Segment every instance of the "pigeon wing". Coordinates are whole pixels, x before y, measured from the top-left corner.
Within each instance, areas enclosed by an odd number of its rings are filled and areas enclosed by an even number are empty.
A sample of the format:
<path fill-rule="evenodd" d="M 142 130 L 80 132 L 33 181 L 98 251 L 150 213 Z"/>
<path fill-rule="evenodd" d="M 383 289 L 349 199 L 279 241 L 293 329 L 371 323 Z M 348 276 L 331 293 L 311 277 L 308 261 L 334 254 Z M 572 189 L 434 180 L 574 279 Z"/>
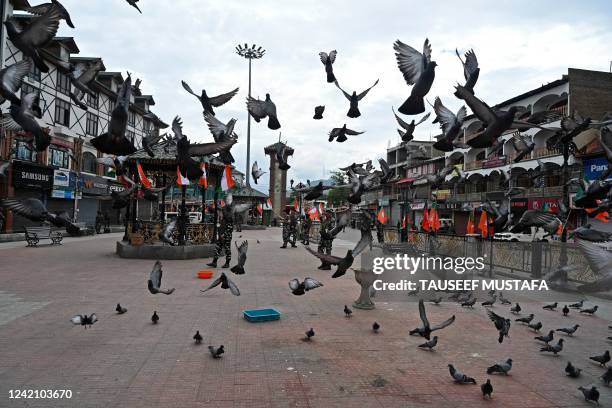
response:
<path fill-rule="evenodd" d="M 336 87 L 341 90 L 345 97 L 350 101 L 351 99 L 351 95 L 349 94 L 341 88 L 337 80 L 335 82 Z"/>
<path fill-rule="evenodd" d="M 455 315 L 452 316 L 452 317 L 448 319 L 437 325 L 435 325 L 431 327 L 431 331 L 439 330 L 444 328 L 448 326 L 454 322 L 455 320 Z"/>
<path fill-rule="evenodd" d="M 232 139 L 227 141 L 215 143 L 191 144 L 189 148 L 189 154 L 192 156 L 200 156 L 209 155 L 229 150 L 238 140 Z"/>
<path fill-rule="evenodd" d="M 265 102 L 248 96 L 247 101 L 247 108 L 249 112 L 254 118 L 259 120 L 267 116 L 265 108 Z"/>
<path fill-rule="evenodd" d="M 217 107 L 223 105 L 233 98 L 238 92 L 240 88 L 237 88 L 229 92 L 215 96 L 216 97 L 209 98 L 209 102 L 212 106 Z"/>
<path fill-rule="evenodd" d="M 421 320 L 423 324 L 423 327 L 427 328 L 429 327 L 429 323 L 426 314 L 424 303 L 422 299 L 420 299 L 419 302 L 419 313 Z"/>
<path fill-rule="evenodd" d="M 210 286 L 203 290 L 199 290 L 202 292 L 205 292 L 221 284 L 222 282 L 222 277 L 219 277 L 210 284 Z"/>
<path fill-rule="evenodd" d="M 612 163 L 612 131 L 606 127 L 602 127 L 600 131 L 600 143 L 604 151 L 606 156 L 609 163 Z"/>
<path fill-rule="evenodd" d="M 396 119 L 398 123 L 403 129 L 408 130 L 410 126 L 410 124 L 409 124 L 402 119 L 397 115 L 392 106 L 392 110 Z"/>
<path fill-rule="evenodd" d="M 369 88 L 360 93 L 357 97 L 359 101 L 363 99 L 371 89 L 379 83 L 379 79 L 377 79 L 373 85 Z"/>
<path fill-rule="evenodd" d="M 300 283 L 298 279 L 294 279 L 290 280 L 288 284 L 289 284 L 290 289 L 293 291 L 297 290 L 299 287 Z"/>
<path fill-rule="evenodd" d="M 18 214 L 26 218 L 31 219 L 36 216 L 47 211 L 44 205 L 40 200 L 36 199 L 26 199 L 22 200 L 10 199 L 4 199 L 0 201 L 0 207 L 4 207 L 9 209 Z"/>
<path fill-rule="evenodd" d="M 315 251 L 308 247 L 304 248 L 313 255 L 322 260 L 326 262 L 334 265 L 338 265 L 342 260 L 344 258 L 340 258 L 332 255 L 323 254 Z"/>
<path fill-rule="evenodd" d="M 575 241 L 580 251 L 586 259 L 593 272 L 599 275 L 612 270 L 612 253 L 594 244 L 581 239 L 576 238 Z"/>
<path fill-rule="evenodd" d="M 152 270 L 150 274 L 149 281 L 149 289 L 151 293 L 156 293 L 156 292 L 161 286 L 162 270 L 162 266 L 160 262 L 156 261 Z"/>
<path fill-rule="evenodd" d="M 401 42 L 399 39 L 394 44 L 394 48 L 398 67 L 403 75 L 406 82 L 410 85 L 414 85 L 418 80 L 425 69 L 427 62 L 427 57 L 422 54 L 410 46 Z M 427 39 L 424 46 L 428 46 L 428 40 Z M 431 51 L 429 47 L 429 56 Z"/>
<path fill-rule="evenodd" d="M 222 122 L 218 118 L 207 111 L 204 111 L 203 115 L 208 127 L 211 132 L 213 136 L 215 141 L 220 141 L 222 137 L 227 131 L 227 126 Z"/>
<path fill-rule="evenodd" d="M 348 135 L 353 136 L 362 134 L 365 132 L 360 132 L 352 130 L 347 128 L 345 131 L 345 134 Z"/>
<path fill-rule="evenodd" d="M 235 296 L 240 296 L 240 292 L 237 286 L 236 285 L 231 279 L 227 278 L 227 283 L 231 293 Z"/>
<path fill-rule="evenodd" d="M 361 231 L 361 237 L 360 239 L 354 248 L 352 252 L 353 253 L 353 257 L 357 257 L 361 252 L 372 245 L 372 236 L 370 232 L 368 231 Z"/>
<path fill-rule="evenodd" d="M 15 93 L 20 88 L 23 78 L 27 75 L 31 68 L 31 59 L 25 59 L 6 68 L 0 72 L 1 79 L 4 86 L 12 92 Z"/>
<path fill-rule="evenodd" d="M 36 49 L 44 46 L 56 36 L 62 16 L 61 12 L 57 7 L 52 7 L 50 10 L 41 16 L 34 19 L 23 31 L 21 35 L 21 40 L 26 43 L 33 45 Z"/>
<path fill-rule="evenodd" d="M 311 290 L 323 286 L 323 284 L 317 280 L 309 277 L 304 278 L 304 282 L 305 290 Z"/>
<path fill-rule="evenodd" d="M 181 83 L 184 89 L 189 93 L 193 95 L 199 99 L 200 97 L 199 95 L 195 94 L 195 93 L 192 89 L 186 82 L 182 80 Z"/>
<path fill-rule="evenodd" d="M 501 330 L 505 322 L 504 318 L 489 310 L 488 309 L 487 314 L 492 322 L 494 322 L 496 329 Z"/>
<path fill-rule="evenodd" d="M 81 315 L 74 315 L 70 320 L 73 324 L 78 325 L 82 325 L 83 320 L 83 316 Z"/>

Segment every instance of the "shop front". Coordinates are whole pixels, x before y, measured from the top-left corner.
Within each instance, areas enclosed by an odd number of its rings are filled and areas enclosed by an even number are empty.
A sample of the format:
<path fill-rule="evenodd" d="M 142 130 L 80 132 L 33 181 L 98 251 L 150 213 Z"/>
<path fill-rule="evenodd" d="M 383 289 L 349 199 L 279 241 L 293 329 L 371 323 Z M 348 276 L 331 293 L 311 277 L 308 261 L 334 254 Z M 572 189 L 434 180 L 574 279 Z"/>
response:
<path fill-rule="evenodd" d="M 12 166 L 12 184 L 14 189 L 13 194 L 8 198 L 14 198 L 20 200 L 28 198 L 35 198 L 41 200 L 44 204 L 48 205 L 48 197 L 53 188 L 53 168 L 35 163 L 31 162 L 13 161 Z M 6 232 L 17 231 L 22 231 L 24 226 L 29 226 L 38 225 L 39 223 L 30 221 L 20 216 L 12 214 L 6 214 L 5 228 Z"/>

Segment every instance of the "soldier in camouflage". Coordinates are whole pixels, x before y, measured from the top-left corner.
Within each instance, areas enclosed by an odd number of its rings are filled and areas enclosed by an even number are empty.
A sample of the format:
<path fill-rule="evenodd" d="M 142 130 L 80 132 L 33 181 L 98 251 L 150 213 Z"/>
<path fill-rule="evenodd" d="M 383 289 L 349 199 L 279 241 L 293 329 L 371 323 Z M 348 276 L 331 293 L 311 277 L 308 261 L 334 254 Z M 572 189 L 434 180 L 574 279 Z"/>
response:
<path fill-rule="evenodd" d="M 333 228 L 333 223 L 329 212 L 325 212 L 321 218 L 320 231 L 320 239 L 319 244 L 317 250 L 320 253 L 324 253 L 330 255 L 332 250 L 333 237 L 330 233 Z M 322 260 L 322 262 L 318 269 L 323 270 L 330 270 L 332 265 Z"/>
<path fill-rule="evenodd" d="M 292 247 L 296 247 L 297 223 L 297 218 L 294 211 L 292 209 L 288 218 L 283 224 L 283 233 L 282 231 L 283 245 L 279 248 L 286 248 L 289 241 L 291 243 Z"/>
<path fill-rule="evenodd" d="M 303 219 L 302 230 L 302 243 L 305 245 L 309 245 L 309 236 L 310 230 L 312 223 L 312 219 L 311 221 L 309 214 L 305 215 Z"/>
<path fill-rule="evenodd" d="M 218 234 L 214 258 L 212 262 L 206 265 L 217 268 L 217 259 L 225 253 L 226 261 L 222 268 L 227 268 L 230 266 L 231 256 L 231 247 L 233 228 L 233 216 L 231 206 L 227 205 L 222 209 L 222 217 Z"/>

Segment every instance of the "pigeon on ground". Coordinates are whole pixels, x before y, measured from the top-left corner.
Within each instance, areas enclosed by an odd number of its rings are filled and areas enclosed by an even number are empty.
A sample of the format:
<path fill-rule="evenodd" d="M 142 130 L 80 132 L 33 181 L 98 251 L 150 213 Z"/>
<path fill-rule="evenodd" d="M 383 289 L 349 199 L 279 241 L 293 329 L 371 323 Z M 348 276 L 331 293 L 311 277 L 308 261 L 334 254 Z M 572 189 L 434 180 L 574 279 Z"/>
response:
<path fill-rule="evenodd" d="M 476 380 L 470 377 L 469 377 L 461 372 L 452 365 L 454 364 L 448 364 L 449 371 L 452 378 L 453 378 L 454 382 L 461 384 L 476 384 Z"/>
<path fill-rule="evenodd" d="M 23 10 L 29 13 L 34 15 L 41 16 L 47 13 L 50 9 L 54 8 L 58 10 L 61 15 L 61 18 L 64 19 L 69 27 L 74 29 L 75 27 L 68 12 L 61 3 L 57 0 L 52 0 L 52 3 L 44 3 L 34 6 L 23 7 Z"/>
<path fill-rule="evenodd" d="M 347 305 L 344 305 L 344 312 L 346 317 L 349 318 L 350 318 L 353 312 Z"/>
<path fill-rule="evenodd" d="M 315 332 L 314 332 L 313 328 L 310 328 L 309 330 L 305 332 L 306 336 L 304 340 L 308 341 L 312 340 L 310 339 L 315 336 Z"/>
<path fill-rule="evenodd" d="M 429 300 L 429 302 L 435 304 L 435 305 L 439 305 L 442 300 L 442 296 L 440 295 L 439 297 L 435 298 Z"/>
<path fill-rule="evenodd" d="M 333 72 L 333 64 L 335 61 L 337 53 L 338 51 L 334 50 L 328 53 L 324 52 L 320 52 L 319 54 L 321 62 L 324 64 L 327 77 L 327 83 L 334 83 L 336 80 L 335 76 Z"/>
<path fill-rule="evenodd" d="M 335 81 L 335 84 L 338 89 L 340 89 L 346 98 L 350 103 L 350 107 L 348 113 L 347 111 L 347 116 L 351 118 L 356 118 L 361 116 L 358 105 L 360 101 L 364 98 L 371 89 L 378 84 L 379 80 L 377 79 L 373 85 L 369 88 L 359 94 L 358 94 L 354 90 L 352 94 L 349 94 L 341 88 L 337 81 Z"/>
<path fill-rule="evenodd" d="M 37 92 L 32 92 L 22 97 L 20 105 L 12 103 L 9 109 L 10 117 L 6 117 L 0 121 L 0 125 L 6 130 L 21 131 L 30 136 L 28 143 L 31 149 L 41 152 L 46 150 L 51 143 L 51 140 L 48 129 L 43 130 L 37 121 L 38 111 L 39 96 Z"/>
<path fill-rule="evenodd" d="M 315 107 L 315 113 L 313 117 L 313 119 L 318 120 L 323 119 L 323 115 L 325 108 L 325 106 L 321 105 Z"/>
<path fill-rule="evenodd" d="M 519 314 L 522 309 L 521 308 L 519 304 L 520 303 L 516 303 L 516 305 L 510 309 L 511 312 L 515 314 Z"/>
<path fill-rule="evenodd" d="M 533 319 L 533 314 L 532 312 L 529 316 L 525 317 L 519 317 L 518 319 L 514 319 L 515 322 L 519 322 L 527 324 L 531 323 L 531 322 Z"/>
<path fill-rule="evenodd" d="M 203 339 L 198 330 L 193 337 L 195 344 L 201 344 L 202 340 Z"/>
<path fill-rule="evenodd" d="M 564 341 L 563 339 L 559 339 L 557 343 L 557 344 L 552 346 L 548 344 L 541 348 L 539 352 L 552 352 L 555 356 L 562 351 L 563 347 L 563 343 Z"/>
<path fill-rule="evenodd" d="M 232 272 L 240 275 L 245 273 L 244 266 L 246 262 L 247 258 L 248 245 L 248 241 L 244 240 L 239 247 L 236 240 L 235 244 L 238 251 L 238 264 L 233 267 L 229 270 Z"/>
<path fill-rule="evenodd" d="M 374 333 L 378 333 L 379 329 L 380 329 L 380 325 L 376 322 L 374 322 L 372 326 L 372 329 Z"/>
<path fill-rule="evenodd" d="M 508 299 L 504 297 L 502 292 L 500 292 L 499 297 L 499 299 L 503 306 L 504 305 L 510 305 L 512 302 Z M 520 306 L 519 308 L 519 313 L 520 311 Z M 515 304 L 518 306 L 518 303 Z"/>
<path fill-rule="evenodd" d="M 568 315 L 570 311 L 570 310 L 567 305 L 564 305 L 563 309 L 562 310 L 564 316 L 568 316 Z"/>
<path fill-rule="evenodd" d="M 257 123 L 262 119 L 268 116 L 268 128 L 272 130 L 278 130 L 281 126 L 277 118 L 276 105 L 272 101 L 268 92 L 264 101 L 250 97 L 247 98 L 247 107 L 248 111 Z"/>
<path fill-rule="evenodd" d="M 337 269 L 332 276 L 332 278 L 337 278 L 345 275 L 346 271 L 352 266 L 354 259 L 352 250 L 348 250 L 344 258 L 317 252 L 308 247 L 304 247 L 306 250 L 316 257 L 320 259 L 323 263 L 331 265 L 337 265 Z"/>
<path fill-rule="evenodd" d="M 572 378 L 577 378 L 579 377 L 582 370 L 573 366 L 570 361 L 567 365 L 565 371 L 567 375 L 568 376 Z"/>
<path fill-rule="evenodd" d="M 433 351 L 433 349 L 437 344 L 438 340 L 438 336 L 434 336 L 431 340 L 429 340 L 422 344 L 418 345 L 419 348 L 427 349 L 431 351 Z"/>
<path fill-rule="evenodd" d="M 82 314 L 76 315 L 71 318 L 71 322 L 76 325 L 83 325 L 86 330 L 87 326 L 91 327 L 94 323 L 98 321 L 98 319 L 95 313 L 93 313 L 90 315 Z"/>
<path fill-rule="evenodd" d="M 424 98 L 431 88 L 435 77 L 435 72 L 436 62 L 431 60 L 431 54 L 432 50 L 428 39 L 426 39 L 423 48 L 423 54 L 408 45 L 403 43 L 398 39 L 394 44 L 394 48 L 397 61 L 398 67 L 408 85 L 413 85 L 410 96 L 398 109 L 400 113 L 407 115 L 413 115 L 425 112 Z"/>
<path fill-rule="evenodd" d="M 540 341 L 541 341 L 547 344 L 551 342 L 554 338 L 554 331 L 552 330 L 550 330 L 548 334 L 544 336 L 537 336 L 533 338 Z"/>
<path fill-rule="evenodd" d="M 202 89 L 201 95 L 197 95 L 192 89 L 185 81 L 181 81 L 183 88 L 189 93 L 196 97 L 200 102 L 202 106 L 204 113 L 208 113 L 214 116 L 215 114 L 213 107 L 219 107 L 230 101 L 238 92 L 240 88 L 237 88 L 229 92 L 215 96 L 209 97 L 204 89 Z"/>
<path fill-rule="evenodd" d="M 475 297 L 471 299 L 461 303 L 462 308 L 463 307 L 466 307 L 473 308 L 477 300 Z"/>
<path fill-rule="evenodd" d="M 153 324 L 157 324 L 159 320 L 159 316 L 157 314 L 155 310 L 151 318 L 151 320 Z"/>
<path fill-rule="evenodd" d="M 21 99 L 16 95 L 21 86 L 23 79 L 30 71 L 32 63 L 30 59 L 25 59 L 6 67 L 0 71 L 0 104 L 4 103 L 7 100 L 16 105 L 21 106 Z"/>
<path fill-rule="evenodd" d="M 175 288 L 167 289 L 161 289 L 162 271 L 162 265 L 159 260 L 155 262 L 153 269 L 150 274 L 148 282 L 148 288 L 151 294 L 155 294 L 162 293 L 168 295 L 172 294 L 175 290 Z"/>
<path fill-rule="evenodd" d="M 137 4 L 139 0 L 126 0 L 128 4 L 135 8 L 142 14 L 142 12 L 138 6 Z"/>
<path fill-rule="evenodd" d="M 222 345 L 218 346 L 220 347 L 208 346 L 208 348 L 210 353 L 214 359 L 216 359 L 220 358 L 223 353 L 224 355 L 224 346 Z"/>
<path fill-rule="evenodd" d="M 502 344 L 504 337 L 508 337 L 509 332 L 511 325 L 511 320 L 498 315 L 490 310 L 488 310 L 487 313 L 490 319 L 494 324 L 499 333 L 498 342 Z"/>
<path fill-rule="evenodd" d="M 433 146 L 435 149 L 447 152 L 454 150 L 453 142 L 459 135 L 467 113 L 465 106 L 461 106 L 456 114 L 443 105 L 439 97 L 435 98 L 433 107 L 436 117 L 436 122 L 439 122 L 443 133 L 442 137 L 435 142 Z"/>
<path fill-rule="evenodd" d="M 312 290 L 316 288 L 324 286 L 322 283 L 312 278 L 306 277 L 302 283 L 297 279 L 293 279 L 289 282 L 289 286 L 293 294 L 299 296 L 304 295 L 306 291 Z"/>
<path fill-rule="evenodd" d="M 554 311 L 557 307 L 558 306 L 558 302 L 554 302 L 556 303 L 550 304 L 543 306 L 543 309 L 548 310 Z"/>
<path fill-rule="evenodd" d="M 397 129 L 401 137 L 402 141 L 406 143 L 411 141 L 414 137 L 414 131 L 417 126 L 425 121 L 430 117 L 430 113 L 428 113 L 422 117 L 416 124 L 414 119 L 409 123 L 400 118 L 395 112 L 392 108 L 397 123 L 401 126 L 403 130 Z"/>
<path fill-rule="evenodd" d="M 131 77 L 128 72 L 128 77 L 123 83 L 118 93 L 114 108 L 111 114 L 111 119 L 108 125 L 108 131 L 92 139 L 90 143 L 100 151 L 100 152 L 119 156 L 133 154 L 136 150 L 132 140 L 129 140 L 126 136 L 126 132 L 128 121 L 128 114 L 132 92 Z"/>
<path fill-rule="evenodd" d="M 584 300 L 581 300 L 581 301 L 569 305 L 570 308 L 579 309 L 581 309 L 582 308 L 584 304 Z"/>
<path fill-rule="evenodd" d="M 591 360 L 597 362 L 602 366 L 604 366 L 609 362 L 611 358 L 610 353 L 607 349 L 602 355 L 592 356 L 588 358 Z"/>
<path fill-rule="evenodd" d="M 259 168 L 257 161 L 254 161 L 253 166 L 252 164 L 251 174 L 256 185 L 257 183 L 258 185 L 258 181 L 261 176 L 266 173 L 266 172 Z"/>
<path fill-rule="evenodd" d="M 212 282 L 210 286 L 204 290 L 200 290 L 201 292 L 205 292 L 221 284 L 221 289 L 229 289 L 231 293 L 235 296 L 240 296 L 240 292 L 238 288 L 233 281 L 232 281 L 226 276 L 224 272 L 222 272 L 219 278 Z"/>
<path fill-rule="evenodd" d="M 579 324 L 575 324 L 574 326 L 570 327 L 557 329 L 556 331 L 565 333 L 570 336 L 572 336 L 580 326 Z"/>
<path fill-rule="evenodd" d="M 424 304 L 423 299 L 419 299 L 419 314 L 422 324 L 422 326 L 414 329 L 409 332 L 410 335 L 419 335 L 430 341 L 430 336 L 433 331 L 440 330 L 452 324 L 455 320 L 455 314 L 448 319 L 437 325 L 431 326 L 427 318 Z"/>
<path fill-rule="evenodd" d="M 590 308 L 581 309 L 580 312 L 581 313 L 592 315 L 593 315 L 597 312 L 598 308 L 598 306 L 596 305 Z"/>
<path fill-rule="evenodd" d="M 582 392 L 585 399 L 585 401 L 593 401 L 599 405 L 598 401 L 600 396 L 599 392 L 595 386 L 593 386 L 589 389 L 582 386 L 581 386 L 577 388 Z"/>
<path fill-rule="evenodd" d="M 465 53 L 465 62 L 461 57 L 461 56 L 456 48 L 456 54 L 462 64 L 464 73 L 464 77 L 466 81 L 464 86 L 469 92 L 474 93 L 474 87 L 477 81 L 479 74 L 480 70 L 476 56 L 472 48 Z"/>
<path fill-rule="evenodd" d="M 608 367 L 605 373 L 600 377 L 606 385 L 607 386 L 609 386 L 612 381 L 612 367 Z"/>
<path fill-rule="evenodd" d="M 127 308 L 123 307 L 118 303 L 116 306 L 116 309 L 115 309 L 118 314 L 123 314 L 127 312 Z"/>
<path fill-rule="evenodd" d="M 528 327 L 533 330 L 537 332 L 539 332 L 542 327 L 543 327 L 542 322 L 538 322 L 536 323 L 532 323 L 528 324 Z"/>
<path fill-rule="evenodd" d="M 492 385 L 489 378 L 488 380 L 487 378 L 486 383 L 481 384 L 481 392 L 482 390 L 483 399 L 486 399 L 487 397 L 490 399 L 492 398 L 491 394 L 492 396 L 493 389 Z"/>
<path fill-rule="evenodd" d="M 499 373 L 507 375 L 512 368 L 513 359 L 509 358 L 505 361 L 499 362 L 487 368 L 487 374 Z"/>
<path fill-rule="evenodd" d="M 482 306 L 493 306 L 495 303 L 497 299 L 497 295 L 493 295 L 490 299 L 486 301 L 481 303 Z"/>
<path fill-rule="evenodd" d="M 328 141 L 333 142 L 335 138 L 338 143 L 342 143 L 348 140 L 347 136 L 354 136 L 359 135 L 364 133 L 347 128 L 345 123 L 342 128 L 333 128 L 329 133 Z"/>

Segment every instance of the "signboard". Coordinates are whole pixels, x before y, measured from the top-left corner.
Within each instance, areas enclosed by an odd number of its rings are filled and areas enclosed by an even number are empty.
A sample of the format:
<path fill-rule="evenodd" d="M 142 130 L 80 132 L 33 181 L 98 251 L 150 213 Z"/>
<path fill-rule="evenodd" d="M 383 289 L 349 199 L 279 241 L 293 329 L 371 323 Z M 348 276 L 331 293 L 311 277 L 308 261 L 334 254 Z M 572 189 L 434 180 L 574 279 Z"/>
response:
<path fill-rule="evenodd" d="M 106 178 L 84 174 L 81 174 L 80 181 L 81 181 L 80 185 L 82 193 L 89 195 L 109 195 L 109 184 Z"/>
<path fill-rule="evenodd" d="M 19 161 L 13 161 L 13 186 L 16 188 L 29 188 L 45 190 L 51 190 L 53 186 L 53 169 L 46 166 L 37 165 Z"/>
<path fill-rule="evenodd" d="M 74 191 L 64 190 L 53 190 L 51 194 L 51 198 L 64 199 L 74 199 Z"/>
<path fill-rule="evenodd" d="M 411 209 L 414 210 L 420 210 L 424 209 L 425 205 L 426 204 L 422 202 L 420 203 L 412 203 L 411 205 Z"/>
<path fill-rule="evenodd" d="M 530 198 L 528 201 L 528 209 L 533 210 L 547 210 L 554 213 L 558 213 L 559 209 L 558 202 L 557 203 L 558 198 Z"/>
<path fill-rule="evenodd" d="M 511 207 L 514 208 L 522 208 L 526 209 L 528 205 L 528 199 L 513 199 L 511 202 Z"/>
<path fill-rule="evenodd" d="M 55 169 L 54 172 L 53 184 L 54 188 L 61 187 L 69 187 L 70 185 L 70 171 L 64 170 L 59 170 Z"/>
<path fill-rule="evenodd" d="M 608 163 L 606 157 L 601 157 L 599 158 L 587 159 L 583 160 L 584 171 L 584 175 L 587 180 L 594 180 L 600 177 L 608 168 Z M 608 180 L 612 178 L 612 177 L 608 177 Z"/>

